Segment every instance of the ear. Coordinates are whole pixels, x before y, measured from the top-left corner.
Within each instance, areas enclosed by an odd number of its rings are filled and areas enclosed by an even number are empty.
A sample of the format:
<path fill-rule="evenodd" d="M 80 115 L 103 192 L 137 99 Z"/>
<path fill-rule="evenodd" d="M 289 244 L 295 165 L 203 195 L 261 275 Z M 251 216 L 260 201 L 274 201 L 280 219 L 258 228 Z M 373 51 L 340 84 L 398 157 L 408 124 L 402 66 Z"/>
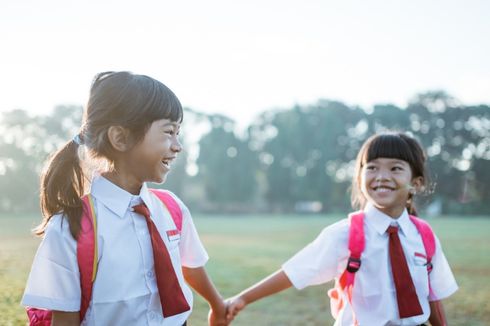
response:
<path fill-rule="evenodd" d="M 108 138 L 113 148 L 118 151 L 123 152 L 124 152 L 130 149 L 130 131 L 125 128 L 121 126 L 112 126 L 108 128 L 107 134 Z"/>
<path fill-rule="evenodd" d="M 420 176 L 419 177 L 413 178 L 411 182 L 411 184 L 413 187 L 413 193 L 411 192 L 413 194 L 423 191 L 424 185 L 424 178 Z"/>

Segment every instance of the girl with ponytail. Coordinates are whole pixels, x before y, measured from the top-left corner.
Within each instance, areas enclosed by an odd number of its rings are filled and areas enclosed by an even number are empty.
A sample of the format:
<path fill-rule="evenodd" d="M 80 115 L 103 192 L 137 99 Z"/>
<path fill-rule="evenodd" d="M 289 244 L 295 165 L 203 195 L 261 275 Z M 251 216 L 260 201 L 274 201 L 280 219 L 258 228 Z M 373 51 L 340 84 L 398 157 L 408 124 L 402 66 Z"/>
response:
<path fill-rule="evenodd" d="M 34 232 L 43 237 L 34 260 L 22 301 L 22 305 L 52 311 L 51 325 L 184 325 L 192 310 L 193 297 L 189 285 L 210 303 L 209 324 L 214 325 L 225 325 L 225 304 L 204 269 L 208 256 L 200 240 L 188 209 L 176 195 L 166 190 L 158 192 L 147 187 L 146 182 L 164 183 L 171 168 L 171 164 L 183 148 L 178 138 L 184 110 L 175 94 L 162 83 L 150 77 L 124 72 L 101 72 L 93 80 L 81 128 L 76 136 L 50 157 L 41 178 L 41 208 L 44 219 Z M 81 274 L 77 257 L 77 241 L 80 237 L 82 216 L 85 212 L 82 200 L 90 196 L 97 222 L 96 239 L 98 253 L 94 258 L 97 262 L 88 309 L 82 307 Z M 180 218 L 178 223 L 174 218 L 175 214 Z"/>

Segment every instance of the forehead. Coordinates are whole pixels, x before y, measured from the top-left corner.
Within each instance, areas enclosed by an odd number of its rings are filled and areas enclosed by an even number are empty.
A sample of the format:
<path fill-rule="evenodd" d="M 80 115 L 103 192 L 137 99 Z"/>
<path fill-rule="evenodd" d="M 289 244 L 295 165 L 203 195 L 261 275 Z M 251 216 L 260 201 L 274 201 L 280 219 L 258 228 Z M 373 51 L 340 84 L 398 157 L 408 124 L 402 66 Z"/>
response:
<path fill-rule="evenodd" d="M 153 126 L 160 127 L 172 127 L 179 128 L 181 124 L 180 123 L 180 122 L 173 121 L 169 119 L 158 119 L 160 120 L 155 120 L 152 124 Z"/>
<path fill-rule="evenodd" d="M 401 159 L 393 158 L 376 158 L 366 163 L 369 164 L 376 164 L 389 165 L 400 164 L 405 165 L 409 165 L 409 163 Z"/>

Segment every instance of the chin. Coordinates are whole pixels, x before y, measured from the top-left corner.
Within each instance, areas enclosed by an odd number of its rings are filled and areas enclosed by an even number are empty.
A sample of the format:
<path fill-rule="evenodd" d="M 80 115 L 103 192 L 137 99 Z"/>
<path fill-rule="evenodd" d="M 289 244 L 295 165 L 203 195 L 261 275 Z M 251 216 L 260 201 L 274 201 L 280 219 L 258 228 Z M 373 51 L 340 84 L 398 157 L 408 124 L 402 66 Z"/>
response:
<path fill-rule="evenodd" d="M 157 177 L 152 180 L 153 183 L 161 184 L 165 183 L 167 178 L 167 174 L 163 174 L 165 175 L 161 175 Z"/>

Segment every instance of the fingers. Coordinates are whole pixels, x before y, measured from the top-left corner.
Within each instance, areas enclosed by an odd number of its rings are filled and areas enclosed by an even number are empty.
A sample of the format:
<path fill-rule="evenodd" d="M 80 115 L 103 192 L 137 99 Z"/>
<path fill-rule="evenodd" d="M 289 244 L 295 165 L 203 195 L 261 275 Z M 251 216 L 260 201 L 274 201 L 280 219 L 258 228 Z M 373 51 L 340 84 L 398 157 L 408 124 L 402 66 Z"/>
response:
<path fill-rule="evenodd" d="M 211 326 L 228 326 L 229 322 L 226 315 L 227 311 L 226 309 L 220 309 L 219 311 L 211 309 L 210 310 L 208 314 L 208 325 Z"/>
<path fill-rule="evenodd" d="M 227 299 L 226 302 L 227 308 L 226 319 L 228 323 L 232 321 L 237 315 L 240 311 L 244 309 L 246 305 L 244 301 L 239 297 L 232 297 L 234 298 Z"/>
<path fill-rule="evenodd" d="M 246 302 L 239 296 L 238 296 L 225 300 L 225 309 L 215 309 L 217 310 L 210 309 L 208 316 L 208 324 L 211 326 L 226 326 L 230 324 L 238 314 L 242 310 L 246 307 Z"/>

